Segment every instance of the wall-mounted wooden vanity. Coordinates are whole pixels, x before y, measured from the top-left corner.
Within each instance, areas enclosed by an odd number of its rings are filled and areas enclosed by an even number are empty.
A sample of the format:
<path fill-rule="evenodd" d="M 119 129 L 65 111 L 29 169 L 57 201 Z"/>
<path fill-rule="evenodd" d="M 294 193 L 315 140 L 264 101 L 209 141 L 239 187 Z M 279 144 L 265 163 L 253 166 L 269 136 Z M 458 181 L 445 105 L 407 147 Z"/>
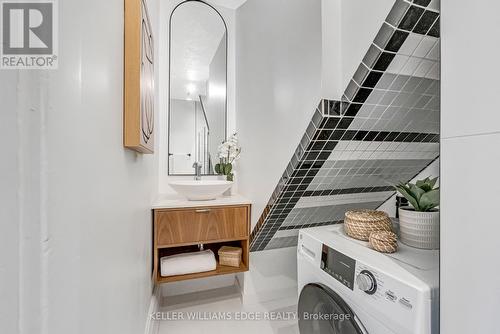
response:
<path fill-rule="evenodd" d="M 244 198 L 239 196 L 230 196 L 211 201 L 190 201 L 166 197 L 159 199 L 153 207 L 153 274 L 157 283 L 164 283 L 247 271 L 249 267 L 249 244 L 251 203 Z M 160 258 L 165 256 L 198 250 L 198 244 L 203 244 L 205 249 L 211 249 L 216 256 L 217 264 L 216 270 L 192 274 L 162 277 L 160 273 Z M 217 252 L 221 246 L 236 246 L 242 248 L 241 266 L 237 267 L 223 266 L 219 264 Z"/>

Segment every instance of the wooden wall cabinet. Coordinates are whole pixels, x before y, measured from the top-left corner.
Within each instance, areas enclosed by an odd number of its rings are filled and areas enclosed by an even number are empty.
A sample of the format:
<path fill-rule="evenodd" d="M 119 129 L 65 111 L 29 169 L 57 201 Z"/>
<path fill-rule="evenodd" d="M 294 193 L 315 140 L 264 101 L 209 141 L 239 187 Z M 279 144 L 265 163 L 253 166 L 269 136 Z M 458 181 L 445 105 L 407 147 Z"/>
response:
<path fill-rule="evenodd" d="M 251 204 L 242 205 L 208 206 L 186 208 L 154 209 L 153 222 L 153 273 L 157 283 L 162 283 L 248 271 L 249 265 L 249 245 Z M 160 257 L 197 250 L 199 244 L 203 244 L 205 249 L 212 249 L 217 258 L 217 268 L 213 271 L 183 275 L 164 277 L 160 276 Z M 242 247 L 242 259 L 240 267 L 221 266 L 218 262 L 218 249 L 224 245 Z"/>

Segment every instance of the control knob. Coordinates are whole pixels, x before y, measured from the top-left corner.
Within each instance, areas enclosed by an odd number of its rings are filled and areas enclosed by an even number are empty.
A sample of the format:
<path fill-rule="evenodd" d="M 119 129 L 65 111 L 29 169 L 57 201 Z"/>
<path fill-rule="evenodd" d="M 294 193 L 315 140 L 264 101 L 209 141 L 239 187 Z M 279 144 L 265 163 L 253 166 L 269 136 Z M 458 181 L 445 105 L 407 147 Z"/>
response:
<path fill-rule="evenodd" d="M 356 283 L 358 288 L 366 293 L 370 295 L 375 293 L 377 289 L 377 285 L 376 280 L 373 274 L 367 270 L 364 270 L 360 272 L 356 278 Z"/>

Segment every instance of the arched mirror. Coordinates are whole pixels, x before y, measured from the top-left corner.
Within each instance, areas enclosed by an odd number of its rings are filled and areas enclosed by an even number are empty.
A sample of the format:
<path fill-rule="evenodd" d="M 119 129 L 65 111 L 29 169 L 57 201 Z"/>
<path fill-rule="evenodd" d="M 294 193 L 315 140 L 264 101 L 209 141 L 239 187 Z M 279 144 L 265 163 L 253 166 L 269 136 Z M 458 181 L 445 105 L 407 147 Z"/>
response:
<path fill-rule="evenodd" d="M 170 52 L 169 81 L 169 142 L 168 163 L 169 175 L 192 175 L 196 172 L 193 166 L 196 162 L 201 165 L 202 175 L 210 175 L 215 174 L 214 167 L 218 160 L 217 148 L 226 138 L 227 101 L 226 97 L 227 87 L 227 28 L 222 16 L 211 6 L 205 2 L 194 0 L 190 0 L 181 3 L 174 10 L 170 18 L 170 33 L 169 48 Z"/>

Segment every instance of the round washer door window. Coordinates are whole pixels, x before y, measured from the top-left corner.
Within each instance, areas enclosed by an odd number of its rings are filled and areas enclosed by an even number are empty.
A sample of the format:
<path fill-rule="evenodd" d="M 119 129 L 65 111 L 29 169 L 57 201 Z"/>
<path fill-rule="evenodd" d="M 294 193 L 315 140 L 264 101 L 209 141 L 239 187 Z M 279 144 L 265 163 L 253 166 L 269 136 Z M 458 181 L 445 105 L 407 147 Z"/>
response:
<path fill-rule="evenodd" d="M 324 285 L 316 283 L 312 283 L 305 286 L 302 290 L 299 299 L 298 308 L 299 324 L 300 334 L 362 334 L 366 333 L 357 321 L 353 312 L 346 302 L 336 293 Z"/>

